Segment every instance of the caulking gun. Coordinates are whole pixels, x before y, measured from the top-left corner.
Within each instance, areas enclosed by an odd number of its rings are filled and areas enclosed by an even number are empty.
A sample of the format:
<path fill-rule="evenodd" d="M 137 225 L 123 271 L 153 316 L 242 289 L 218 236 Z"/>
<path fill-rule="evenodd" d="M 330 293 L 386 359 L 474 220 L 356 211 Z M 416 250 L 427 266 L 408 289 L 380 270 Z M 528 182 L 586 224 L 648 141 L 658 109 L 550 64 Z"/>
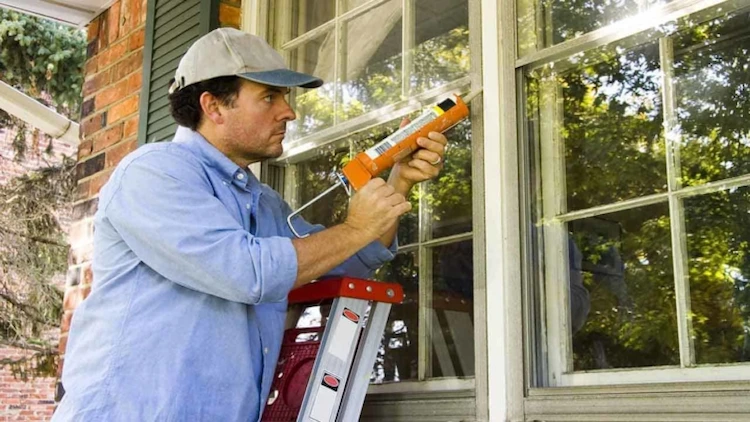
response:
<path fill-rule="evenodd" d="M 408 124 L 365 151 L 358 154 L 336 174 L 338 181 L 332 186 L 302 206 L 287 217 L 287 223 L 294 235 L 300 238 L 307 237 L 307 234 L 301 235 L 293 228 L 292 219 L 305 209 L 340 186 L 343 186 L 349 196 L 352 194 L 351 189 L 358 190 L 374 177 L 393 166 L 397 162 L 409 155 L 418 148 L 417 139 L 421 137 L 427 137 L 429 132 L 442 132 L 446 131 L 467 117 L 469 113 L 467 105 L 482 89 L 468 93 L 463 99 L 458 95 L 454 95 L 427 109 L 420 115 Z"/>

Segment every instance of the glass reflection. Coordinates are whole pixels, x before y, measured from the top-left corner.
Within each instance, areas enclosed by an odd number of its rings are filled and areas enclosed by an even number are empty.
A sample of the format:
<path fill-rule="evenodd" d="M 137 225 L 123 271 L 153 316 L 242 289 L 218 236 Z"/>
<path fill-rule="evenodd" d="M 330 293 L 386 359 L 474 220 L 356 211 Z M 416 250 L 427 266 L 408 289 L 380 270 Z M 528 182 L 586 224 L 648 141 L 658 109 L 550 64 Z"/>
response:
<path fill-rule="evenodd" d="M 750 87 L 747 76 L 750 65 L 750 24 L 750 13 L 746 10 L 701 24 L 676 36 L 674 42 L 674 69 L 677 104 L 675 110 L 677 126 L 672 133 L 680 145 L 680 157 L 683 186 L 692 186 L 750 173 Z"/>
<path fill-rule="evenodd" d="M 401 99 L 402 59 L 401 1 L 392 0 L 346 23 L 344 35 L 345 51 L 341 90 L 341 122 L 348 119 L 396 102 Z M 333 66 L 333 56 L 329 62 Z"/>
<path fill-rule="evenodd" d="M 568 252 L 572 326 L 574 370 L 582 370 L 676 365 L 680 363 L 678 340 L 668 205 L 664 203 L 569 222 Z"/>
<path fill-rule="evenodd" d="M 567 210 L 573 211 L 666 191 L 666 167 L 662 112 L 661 87 L 658 50 L 653 43 L 619 54 L 612 47 L 602 53 L 608 60 L 585 64 L 560 74 L 544 74 L 544 70 L 532 72 L 532 78 L 529 83 L 530 104 L 539 107 L 532 112 L 542 134 L 555 133 L 547 142 L 562 142 L 564 151 Z"/>
<path fill-rule="evenodd" d="M 425 184 L 426 196 L 426 202 L 430 208 L 432 217 L 428 223 L 431 227 L 431 238 L 438 238 L 456 234 L 470 232 L 472 227 L 471 130 L 470 122 L 466 120 L 457 125 L 445 134 L 449 142 L 448 150 L 445 155 L 445 164 L 438 179 Z"/>
<path fill-rule="evenodd" d="M 305 204 L 337 182 L 335 173 L 341 170 L 349 155 L 349 148 L 332 146 L 319 149 L 316 157 L 298 164 L 297 181 L 299 205 Z M 334 191 L 311 205 L 301 213 L 302 217 L 311 224 L 321 224 L 328 228 L 345 220 L 348 207 L 348 196 L 342 187 Z"/>
<path fill-rule="evenodd" d="M 295 38 L 333 19 L 335 15 L 336 0 L 293 0 L 291 5 L 292 11 L 290 14 L 292 21 L 292 29 L 291 38 Z"/>
<path fill-rule="evenodd" d="M 473 265 L 472 240 L 467 240 L 436 247 L 432 249 L 433 271 L 433 296 L 431 310 L 431 322 L 432 328 L 431 337 L 432 359 L 431 378 L 474 376 L 474 340 Z"/>
<path fill-rule="evenodd" d="M 523 55 L 576 38 L 585 34 L 645 12 L 654 7 L 668 3 L 672 0 L 521 0 L 517 0 L 517 12 L 518 47 L 519 53 Z"/>
<path fill-rule="evenodd" d="M 688 255 L 688 268 L 692 321 L 692 334 L 697 364 L 717 363 L 729 363 L 750 361 L 750 213 L 750 187 L 742 187 L 686 199 L 684 203 L 686 223 Z"/>
<path fill-rule="evenodd" d="M 371 379 L 371 383 L 396 382 L 417 379 L 419 324 L 418 320 L 419 310 L 419 279 L 417 255 L 414 251 L 397 254 L 394 260 L 379 269 L 375 275 L 375 279 L 388 282 L 395 282 L 401 284 L 404 290 L 405 296 L 403 303 L 392 307 L 384 334 L 383 341 L 377 355 Z"/>
<path fill-rule="evenodd" d="M 330 126 L 334 123 L 334 113 L 335 83 L 329 78 L 323 78 L 326 84 L 316 89 L 293 88 L 289 100 L 297 115 L 297 119 L 287 124 L 287 139 L 296 139 Z M 315 75 L 319 75 L 322 69 L 327 66 L 326 57 L 320 54 L 324 45 L 332 39 L 332 32 L 328 32 L 297 48 L 290 51 L 290 65 L 293 70 Z"/>
<path fill-rule="evenodd" d="M 468 2 L 464 0 L 422 0 L 416 2 L 415 35 L 415 47 L 413 51 L 414 75 L 411 81 L 411 85 L 416 92 L 422 92 L 468 75 L 470 67 L 468 16 Z"/>

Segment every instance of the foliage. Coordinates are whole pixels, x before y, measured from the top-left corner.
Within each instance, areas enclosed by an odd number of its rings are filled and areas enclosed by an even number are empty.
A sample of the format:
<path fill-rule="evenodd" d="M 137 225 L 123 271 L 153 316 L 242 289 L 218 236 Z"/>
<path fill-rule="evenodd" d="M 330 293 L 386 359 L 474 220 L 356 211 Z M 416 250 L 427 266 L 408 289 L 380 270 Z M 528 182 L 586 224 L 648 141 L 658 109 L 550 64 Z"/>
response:
<path fill-rule="evenodd" d="M 750 171 L 748 82 L 747 11 L 741 11 L 705 22 L 685 20 L 683 32 L 675 32 L 675 26 L 659 27 L 633 45 L 624 40 L 621 45 L 608 46 L 556 65 L 558 73 L 535 72 L 529 85 L 529 110 L 532 120 L 544 127 L 545 123 L 535 110 L 545 107 L 544 93 L 558 92 L 563 102 L 559 112 L 559 132 L 564 148 L 565 199 L 569 212 L 747 175 Z M 750 297 L 748 293 L 749 189 L 742 182 L 739 186 L 681 198 L 675 203 L 685 210 L 679 213 L 670 212 L 666 197 L 659 203 L 572 221 L 567 226 L 584 257 L 584 284 L 591 294 L 591 311 L 586 325 L 573 337 L 575 370 L 680 365 L 677 304 L 674 268 L 682 261 L 690 307 L 688 321 L 697 364 L 730 363 L 750 360 Z M 558 23 L 570 34 L 593 29 L 585 25 L 600 22 L 578 6 L 559 12 L 577 16 Z M 674 53 L 673 69 L 662 69 L 658 37 L 670 37 Z M 671 72 L 675 100 L 669 109 L 663 103 L 664 71 Z M 675 151 L 675 186 L 668 186 L 667 148 Z M 679 224 L 686 235 L 683 245 L 673 242 L 672 231 Z"/>
<path fill-rule="evenodd" d="M 2 360 L 0 365 L 10 365 L 16 374 L 25 377 L 31 375 L 55 375 L 57 366 L 57 336 L 62 315 L 62 290 L 51 282 L 54 277 L 63 274 L 67 267 L 68 246 L 65 235 L 61 228 L 73 196 L 73 179 L 74 160 L 66 159 L 61 165 L 44 168 L 17 178 L 0 187 L 0 197 L 5 198 L 0 205 L 0 344 L 34 351 L 30 357 L 17 360 Z"/>
<path fill-rule="evenodd" d="M 62 276 L 67 267 L 68 244 L 63 228 L 73 197 L 75 161 L 66 157 L 61 164 L 42 168 L 17 178 L 0 187 L 0 257 L 0 345 L 22 348 L 32 353 L 25 358 L 0 360 L 0 366 L 10 366 L 15 374 L 24 378 L 39 375 L 54 376 L 57 368 L 57 339 L 62 313 L 62 290 L 52 283 L 53 278 Z M 86 58 L 86 38 L 81 30 L 5 9 L 0 9 L 0 79 L 69 118 L 78 117 L 83 79 L 83 65 Z M 0 126 L 5 127 L 15 126 L 16 134 L 13 143 L 17 161 L 24 158 L 29 140 L 35 147 L 44 137 L 36 130 L 0 111 Z M 45 152 L 52 153 L 53 143 L 50 139 Z"/>
<path fill-rule="evenodd" d="M 79 111 L 83 81 L 83 66 L 86 59 L 86 36 L 81 30 L 36 17 L 0 8 L 0 79 L 48 105 L 55 107 L 57 111 L 71 118 L 76 118 Z"/>

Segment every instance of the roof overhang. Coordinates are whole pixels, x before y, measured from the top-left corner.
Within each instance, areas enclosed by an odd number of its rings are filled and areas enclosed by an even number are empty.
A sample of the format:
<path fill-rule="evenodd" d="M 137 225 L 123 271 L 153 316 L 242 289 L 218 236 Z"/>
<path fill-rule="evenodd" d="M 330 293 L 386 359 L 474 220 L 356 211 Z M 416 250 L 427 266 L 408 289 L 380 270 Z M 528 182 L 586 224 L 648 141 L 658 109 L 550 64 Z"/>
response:
<path fill-rule="evenodd" d="M 116 0 L 0 0 L 0 7 L 4 7 L 16 10 L 25 13 L 38 16 L 79 27 L 84 27 L 97 16 L 111 6 Z"/>

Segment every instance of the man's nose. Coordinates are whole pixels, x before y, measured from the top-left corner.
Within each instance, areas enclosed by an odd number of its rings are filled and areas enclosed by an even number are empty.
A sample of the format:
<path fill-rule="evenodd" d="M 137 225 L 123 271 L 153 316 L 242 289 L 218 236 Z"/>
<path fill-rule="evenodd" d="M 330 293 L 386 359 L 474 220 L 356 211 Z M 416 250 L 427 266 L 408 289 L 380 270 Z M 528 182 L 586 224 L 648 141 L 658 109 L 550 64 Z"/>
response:
<path fill-rule="evenodd" d="M 296 113 L 286 100 L 285 98 L 283 101 L 282 107 L 283 109 L 279 116 L 279 120 L 282 121 L 292 121 L 296 119 Z"/>

